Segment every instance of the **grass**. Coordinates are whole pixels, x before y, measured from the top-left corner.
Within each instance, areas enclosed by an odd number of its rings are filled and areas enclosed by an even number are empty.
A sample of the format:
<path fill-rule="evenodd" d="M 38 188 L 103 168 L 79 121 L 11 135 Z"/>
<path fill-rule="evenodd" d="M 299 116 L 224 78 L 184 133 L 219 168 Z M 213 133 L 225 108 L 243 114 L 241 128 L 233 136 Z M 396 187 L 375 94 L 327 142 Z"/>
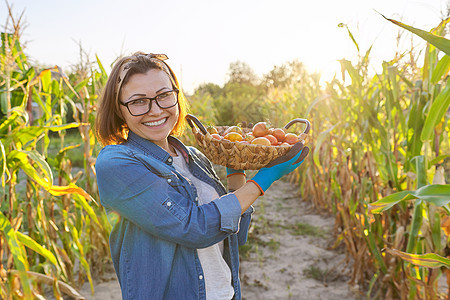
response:
<path fill-rule="evenodd" d="M 293 235 L 304 235 L 318 237 L 325 237 L 327 232 L 323 229 L 306 223 L 302 223 L 301 222 L 291 225 L 284 225 L 283 228 L 288 229 L 290 230 Z"/>
<path fill-rule="evenodd" d="M 307 278 L 311 278 L 320 281 L 324 281 L 328 272 L 328 270 L 324 270 L 314 265 L 310 265 L 309 267 L 303 270 L 303 275 L 307 277 Z"/>
<path fill-rule="evenodd" d="M 251 253 L 255 253 L 258 257 L 261 255 L 259 248 L 260 247 L 268 247 L 271 251 L 276 252 L 280 247 L 280 242 L 272 238 L 268 241 L 264 241 L 259 238 L 256 236 L 250 235 L 248 239 L 247 243 L 239 247 L 239 249 L 240 257 L 244 260 L 248 260 L 246 259 L 250 258 Z"/>

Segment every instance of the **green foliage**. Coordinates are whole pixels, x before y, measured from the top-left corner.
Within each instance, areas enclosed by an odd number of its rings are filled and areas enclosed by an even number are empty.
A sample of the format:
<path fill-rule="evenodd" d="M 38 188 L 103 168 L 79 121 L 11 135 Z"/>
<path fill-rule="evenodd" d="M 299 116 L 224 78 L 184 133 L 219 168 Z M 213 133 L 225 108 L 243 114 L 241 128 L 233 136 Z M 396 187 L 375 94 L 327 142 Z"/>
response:
<path fill-rule="evenodd" d="M 20 24 L 10 15 L 14 30 L 10 33 L 1 33 L 0 70 L 0 136 L 2 188 L 0 192 L 1 199 L 0 230 L 0 253 L 3 262 L 0 266 L 0 296 L 5 299 L 32 299 L 41 295 L 35 283 L 44 279 L 51 284 L 58 280 L 77 286 L 87 279 L 93 288 L 92 275 L 102 271 L 102 265 L 109 260 L 108 234 L 111 229 L 103 209 L 93 197 L 97 195 L 94 179 L 91 175 L 94 159 L 96 143 L 90 125 L 93 118 L 93 102 L 97 99 L 98 87 L 106 81 L 106 75 L 98 60 L 99 71 L 93 68 L 84 76 L 70 76 L 81 80 L 70 82 L 68 76 L 58 67 L 39 69 L 30 65 L 22 50 L 19 33 Z M 64 139 L 67 131 L 78 132 L 77 142 L 83 144 L 79 166 L 85 170 L 73 175 L 72 160 L 66 156 L 76 145 L 66 146 Z M 55 285 L 55 298 L 61 298 L 59 288 Z M 82 176 L 83 182 L 82 187 L 76 183 Z M 55 151 L 55 144 L 59 144 L 59 149 Z"/>

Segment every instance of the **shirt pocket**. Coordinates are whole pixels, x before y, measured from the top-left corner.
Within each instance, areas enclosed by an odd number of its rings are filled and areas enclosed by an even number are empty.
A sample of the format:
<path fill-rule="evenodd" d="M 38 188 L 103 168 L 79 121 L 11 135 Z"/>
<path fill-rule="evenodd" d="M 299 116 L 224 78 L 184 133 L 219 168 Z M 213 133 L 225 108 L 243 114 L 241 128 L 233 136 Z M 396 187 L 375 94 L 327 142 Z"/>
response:
<path fill-rule="evenodd" d="M 174 201 L 168 197 L 169 198 L 166 198 L 162 204 L 162 206 L 166 209 L 173 215 L 181 221 L 182 221 L 186 218 L 187 214 L 186 210 L 180 206 Z"/>

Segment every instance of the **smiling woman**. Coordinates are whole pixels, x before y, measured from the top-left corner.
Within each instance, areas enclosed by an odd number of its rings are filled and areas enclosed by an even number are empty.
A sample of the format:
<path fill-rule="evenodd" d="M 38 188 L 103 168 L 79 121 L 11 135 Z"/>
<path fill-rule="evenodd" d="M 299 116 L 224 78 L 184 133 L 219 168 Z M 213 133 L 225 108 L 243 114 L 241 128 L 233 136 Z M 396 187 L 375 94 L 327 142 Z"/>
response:
<path fill-rule="evenodd" d="M 162 61 L 168 56 L 149 54 L 137 53 L 119 60 L 112 71 L 99 106 L 96 122 L 96 129 L 98 138 L 103 145 L 116 144 L 126 141 L 130 127 L 141 123 L 165 120 L 175 120 L 174 124 L 165 127 L 171 127 L 170 134 L 178 135 L 182 133 L 184 128 L 184 120 L 187 110 L 187 101 L 179 86 L 178 80 L 170 67 Z M 156 115 L 163 118 L 159 120 L 152 119 Z M 152 107 L 153 100 L 158 104 Z M 177 115 L 172 116 L 173 112 Z M 151 115 L 146 117 L 147 113 Z"/>
<path fill-rule="evenodd" d="M 259 171 L 252 179 L 246 182 L 245 171 L 228 169 L 228 194 L 213 168 L 211 163 L 203 154 L 193 147 L 186 146 L 173 135 L 182 133 L 187 104 L 174 73 L 164 61 L 168 57 L 161 55 L 138 53 L 120 60 L 113 68 L 97 111 L 96 130 L 99 139 L 105 146 L 96 159 L 96 172 L 100 201 L 106 210 L 116 213 L 121 217 L 110 234 L 110 245 L 113 263 L 121 288 L 123 299 L 241 299 L 239 275 L 239 255 L 238 246 L 246 242 L 254 202 L 272 183 L 300 166 L 310 150 L 299 143 L 286 154 Z"/>
<path fill-rule="evenodd" d="M 167 151 L 172 155 L 177 155 L 169 146 L 167 137 L 171 132 L 179 118 L 178 108 L 174 106 L 177 104 L 177 91 L 172 85 L 170 78 L 164 71 L 156 69 L 152 69 L 143 74 L 136 74 L 131 76 L 120 92 L 120 113 L 122 118 L 127 125 L 129 129 L 141 137 L 151 141 Z M 152 105 L 152 101 L 155 101 L 156 105 Z"/>

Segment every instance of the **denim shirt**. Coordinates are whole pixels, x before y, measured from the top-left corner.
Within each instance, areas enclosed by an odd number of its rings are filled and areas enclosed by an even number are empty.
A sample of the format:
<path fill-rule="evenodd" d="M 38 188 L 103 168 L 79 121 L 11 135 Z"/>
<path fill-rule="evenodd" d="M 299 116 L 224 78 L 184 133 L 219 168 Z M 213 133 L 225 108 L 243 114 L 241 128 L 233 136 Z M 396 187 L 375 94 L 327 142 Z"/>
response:
<path fill-rule="evenodd" d="M 250 207 L 242 216 L 240 203 L 233 193 L 227 193 L 207 158 L 194 147 L 187 147 L 174 137 L 169 136 L 169 142 L 184 154 L 191 172 L 194 176 L 214 187 L 220 196 L 208 204 L 198 205 L 197 193 L 194 185 L 177 171 L 172 164 L 172 158 L 165 150 L 153 143 L 130 132 L 127 141 L 119 145 L 110 145 L 103 148 L 96 161 L 96 171 L 100 200 L 107 212 L 116 212 L 119 216 L 119 220 L 115 225 L 110 236 L 110 246 L 113 263 L 121 287 L 123 299 L 206 299 L 205 283 L 201 266 L 196 249 L 207 247 L 224 240 L 224 258 L 231 270 L 235 299 L 241 299 L 239 273 L 239 259 L 238 246 L 246 242 L 253 207 Z"/>

